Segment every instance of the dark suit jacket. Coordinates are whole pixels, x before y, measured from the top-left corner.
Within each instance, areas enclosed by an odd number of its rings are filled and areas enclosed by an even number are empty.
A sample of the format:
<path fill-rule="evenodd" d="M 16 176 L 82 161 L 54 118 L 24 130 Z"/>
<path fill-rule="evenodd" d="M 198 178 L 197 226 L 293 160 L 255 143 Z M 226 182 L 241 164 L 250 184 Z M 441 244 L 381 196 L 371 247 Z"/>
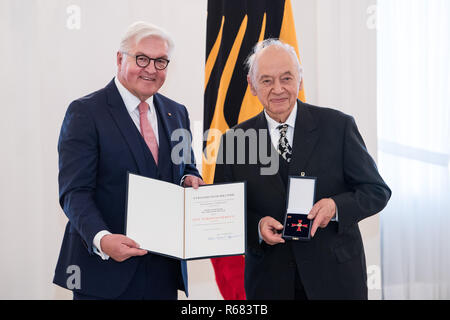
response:
<path fill-rule="evenodd" d="M 307 176 L 317 177 L 316 192 L 316 201 L 326 198 L 332 198 L 337 205 L 339 222 L 330 222 L 326 228 L 318 230 L 314 238 L 310 242 L 291 241 L 273 246 L 259 242 L 258 223 L 262 217 L 271 216 L 283 224 L 286 208 L 286 188 L 279 174 L 269 176 L 260 174 L 261 162 L 251 165 L 247 154 L 245 164 L 231 164 L 225 158 L 224 164 L 217 164 L 215 174 L 215 182 L 236 181 L 247 181 L 247 247 L 245 271 L 245 286 L 248 299 L 264 299 L 269 298 L 294 299 L 294 286 L 295 280 L 293 270 L 298 270 L 308 298 L 313 299 L 367 299 L 366 271 L 365 256 L 358 222 L 382 210 L 390 197 L 391 191 L 380 176 L 375 163 L 367 151 L 362 138 L 352 117 L 335 110 L 312 106 L 299 101 L 294 136 L 292 161 L 289 167 L 289 175 L 299 176 L 302 172 Z M 251 129 L 268 129 L 264 112 L 236 127 L 244 130 Z M 219 155 L 228 153 L 226 140 L 223 135 Z M 275 152 L 268 133 L 266 144 Z M 244 149 L 249 150 L 248 142 Z"/>
<path fill-rule="evenodd" d="M 67 288 L 67 279 L 72 274 L 67 271 L 68 266 L 77 265 L 81 272 L 81 288 L 77 291 L 86 295 L 108 298 L 117 297 L 124 291 L 134 274 L 138 264 L 145 257 L 134 257 L 120 263 L 110 259 L 104 262 L 93 250 L 93 239 L 100 230 L 107 230 L 113 233 L 124 234 L 127 186 L 127 172 L 160 179 L 160 173 L 141 135 L 133 122 L 113 81 L 111 81 L 105 88 L 72 102 L 67 111 L 62 126 L 58 145 L 59 157 L 59 190 L 60 204 L 69 219 L 67 224 L 53 282 Z M 159 131 L 169 137 L 174 130 L 184 127 L 190 131 L 188 113 L 185 107 L 159 94 L 154 94 L 154 106 L 158 112 Z M 194 161 L 192 150 L 189 145 L 187 150 L 191 150 L 192 163 L 172 164 L 171 182 L 179 185 L 183 175 L 188 174 L 199 176 Z M 186 263 L 182 261 L 179 275 L 173 276 L 182 280 L 179 288 L 187 291 L 187 276 Z M 167 141 L 160 141 L 160 154 L 159 161 L 170 161 L 169 151 L 161 155 L 161 145 L 167 144 L 168 151 L 179 141 Z"/>

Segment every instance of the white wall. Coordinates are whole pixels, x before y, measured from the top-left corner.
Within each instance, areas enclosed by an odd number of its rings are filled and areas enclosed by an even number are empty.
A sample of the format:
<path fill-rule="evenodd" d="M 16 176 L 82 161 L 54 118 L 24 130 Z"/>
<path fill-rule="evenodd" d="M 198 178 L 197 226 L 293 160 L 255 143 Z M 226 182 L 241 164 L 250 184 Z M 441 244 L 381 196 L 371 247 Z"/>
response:
<path fill-rule="evenodd" d="M 0 98 L 3 113 L 0 119 L 0 139 L 3 151 L 0 163 L 2 174 L 0 181 L 0 251 L 4 257 L 0 266 L 0 299 L 60 299 L 71 298 L 70 293 L 51 284 L 66 219 L 58 205 L 57 166 L 57 141 L 63 116 L 70 101 L 105 86 L 115 73 L 115 55 L 119 40 L 127 26 L 137 20 L 146 20 L 166 28 L 173 35 L 176 45 L 167 80 L 161 92 L 187 105 L 190 113 L 194 134 L 202 131 L 206 13 L 207 0 L 174 1 L 138 0 L 123 1 L 113 0 L 88 1 L 84 0 L 2 0 L 0 4 L 0 31 L 2 71 Z M 307 102 L 333 107 L 354 115 L 372 155 L 376 156 L 376 94 L 375 31 L 366 27 L 367 15 L 366 11 L 372 0 L 292 0 L 299 45 L 305 72 Z M 192 299 L 220 299 L 220 294 L 216 287 L 212 268 L 209 260 L 189 262 L 190 291 Z M 378 217 L 362 224 L 368 264 L 379 265 Z M 70 29 L 77 26 L 73 11 L 66 11 L 71 4 L 79 7 L 80 29 Z M 378 291 L 372 291 L 370 296 L 378 299 Z"/>
<path fill-rule="evenodd" d="M 316 81 L 314 89 L 315 96 L 308 97 L 311 103 L 334 108 L 354 116 L 357 124 L 371 155 L 377 159 L 377 120 L 376 41 L 375 16 L 376 0 L 317 0 L 315 10 L 315 63 L 314 68 L 315 78 L 306 70 L 305 78 L 308 85 L 310 77 Z M 369 271 L 369 299 L 381 299 L 380 239 L 379 216 L 377 215 L 362 221 L 360 225 L 366 252 L 367 264 Z M 303 7 L 302 1 L 293 0 L 293 5 L 297 9 Z M 299 22 L 296 27 L 300 36 L 304 32 Z M 305 55 L 312 52 L 305 47 L 301 49 Z M 296 10 L 296 21 L 300 21 L 299 16 L 299 10 Z M 298 46 L 302 46 L 301 38 Z"/>

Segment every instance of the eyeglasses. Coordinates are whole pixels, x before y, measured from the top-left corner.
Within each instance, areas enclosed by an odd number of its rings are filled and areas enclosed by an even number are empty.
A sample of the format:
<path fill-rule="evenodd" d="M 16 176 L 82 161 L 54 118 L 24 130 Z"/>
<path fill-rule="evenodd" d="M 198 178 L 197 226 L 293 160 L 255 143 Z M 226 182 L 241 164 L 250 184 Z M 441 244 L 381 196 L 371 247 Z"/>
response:
<path fill-rule="evenodd" d="M 151 62 L 153 59 L 154 63 L 155 69 L 159 70 L 163 70 L 166 69 L 170 61 L 170 60 L 163 58 L 151 58 L 147 56 L 142 54 L 140 55 L 133 55 L 127 52 L 122 52 L 122 53 L 132 57 L 136 57 L 136 65 L 142 68 L 146 68 Z"/>

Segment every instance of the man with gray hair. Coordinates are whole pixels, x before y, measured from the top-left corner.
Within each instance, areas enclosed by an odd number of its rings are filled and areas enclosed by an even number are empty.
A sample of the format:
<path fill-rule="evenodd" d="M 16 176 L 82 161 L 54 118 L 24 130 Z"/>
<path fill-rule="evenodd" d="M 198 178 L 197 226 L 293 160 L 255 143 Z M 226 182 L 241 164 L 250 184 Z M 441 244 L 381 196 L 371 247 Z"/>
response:
<path fill-rule="evenodd" d="M 179 155 L 181 159 L 192 159 L 192 161 L 173 161 L 170 153 L 176 142 L 171 140 L 171 133 L 179 129 L 190 131 L 188 112 L 184 106 L 158 93 L 165 81 L 174 43 L 163 29 L 144 22 L 137 22 L 130 26 L 122 40 L 117 55 L 117 76 L 104 88 L 72 102 L 68 108 L 62 126 L 58 144 L 59 160 L 59 194 L 60 204 L 68 220 L 53 282 L 73 291 L 74 299 L 177 299 L 177 289 L 187 291 L 187 268 L 185 262 L 149 253 L 133 240 L 125 236 L 125 216 L 128 172 L 173 183 L 196 188 L 203 182 L 195 166 L 191 145 L 181 149 L 189 155 Z M 147 203 L 150 211 L 152 203 Z"/>
<path fill-rule="evenodd" d="M 256 45 L 248 61 L 249 74 L 247 78 L 252 94 L 257 97 L 264 107 L 263 113 L 233 128 L 244 130 L 265 130 L 270 133 L 264 137 L 257 134 L 258 139 L 268 140 L 256 142 L 258 147 L 266 143 L 279 158 L 279 168 L 275 174 L 264 175 L 260 169 L 266 165 L 262 160 L 255 163 L 237 163 L 236 158 L 218 161 L 215 170 L 215 182 L 247 181 L 247 248 L 245 260 L 245 288 L 247 299 L 368 299 L 368 294 L 365 255 L 358 222 L 383 210 L 392 193 L 379 174 L 376 165 L 367 150 L 353 118 L 338 111 L 306 104 L 297 99 L 302 86 L 302 70 L 295 51 L 291 46 L 276 39 L 268 39 Z M 306 242 L 284 239 L 281 234 L 287 205 L 287 192 L 289 176 L 307 176 L 316 178 L 315 203 L 308 215 L 308 219 L 313 221 L 311 228 L 311 240 Z M 219 155 L 225 155 L 233 149 L 233 129 L 222 137 Z M 251 149 L 248 143 L 244 149 L 248 153 Z"/>

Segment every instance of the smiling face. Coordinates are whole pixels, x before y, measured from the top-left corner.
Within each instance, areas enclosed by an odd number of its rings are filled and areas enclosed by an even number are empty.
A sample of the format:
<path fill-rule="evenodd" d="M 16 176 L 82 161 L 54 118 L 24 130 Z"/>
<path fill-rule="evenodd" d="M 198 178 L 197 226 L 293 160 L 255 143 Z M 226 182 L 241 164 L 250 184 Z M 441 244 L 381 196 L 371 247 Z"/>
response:
<path fill-rule="evenodd" d="M 256 66 L 255 75 L 247 78 L 252 94 L 258 98 L 264 107 L 268 115 L 273 119 L 281 123 L 285 122 L 289 116 L 296 103 L 301 85 L 300 76 L 298 70 L 297 63 L 289 52 L 278 46 L 273 45 L 261 50 L 256 58 Z"/>
<path fill-rule="evenodd" d="M 154 95 L 161 87 L 164 84 L 167 72 L 167 68 L 163 70 L 156 70 L 154 64 L 152 60 L 146 68 L 139 67 L 136 63 L 136 58 L 133 56 L 143 54 L 151 58 L 163 58 L 168 59 L 168 52 L 169 50 L 167 42 L 159 37 L 152 36 L 143 39 L 128 51 L 129 55 L 118 52 L 117 59 L 118 72 L 117 77 L 124 87 L 128 89 L 131 93 L 143 101 Z"/>

